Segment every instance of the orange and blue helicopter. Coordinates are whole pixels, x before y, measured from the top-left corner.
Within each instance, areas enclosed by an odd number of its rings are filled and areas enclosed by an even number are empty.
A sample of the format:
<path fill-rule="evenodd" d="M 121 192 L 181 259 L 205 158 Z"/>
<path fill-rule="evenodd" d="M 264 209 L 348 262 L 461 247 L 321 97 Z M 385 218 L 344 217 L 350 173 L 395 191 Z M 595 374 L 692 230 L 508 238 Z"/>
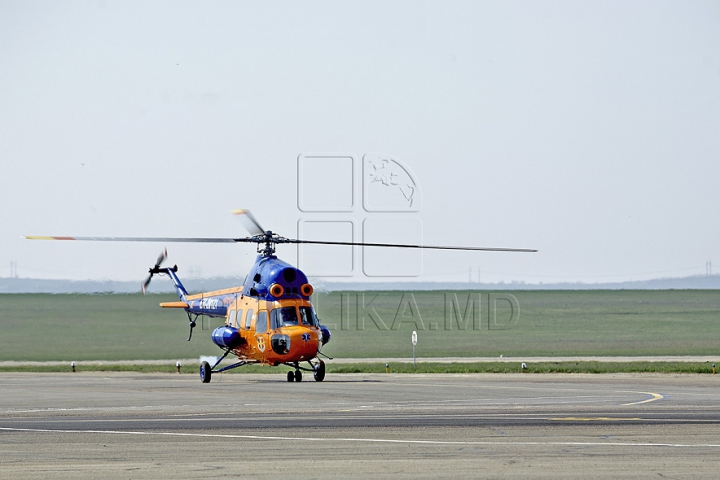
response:
<path fill-rule="evenodd" d="M 202 383 L 210 383 L 212 374 L 250 364 L 285 365 L 292 368 L 287 374 L 287 382 L 301 382 L 303 371 L 312 372 L 314 379 L 319 382 L 325 379 L 325 363 L 320 357 L 329 358 L 320 351 L 331 338 L 330 330 L 321 324 L 310 300 L 314 289 L 302 271 L 275 256 L 276 244 L 310 244 L 450 250 L 469 250 L 515 252 L 536 252 L 531 249 L 437 246 L 378 243 L 305 240 L 285 238 L 269 230 L 264 230 L 248 210 L 236 210 L 237 214 L 251 236 L 240 238 L 111 237 L 29 236 L 24 238 L 39 240 L 63 240 L 141 242 L 240 243 L 256 243 L 258 255 L 242 286 L 190 295 L 177 275 L 178 267 L 161 267 L 167 256 L 167 249 L 163 250 L 142 286 L 143 294 L 154 275 L 166 275 L 172 280 L 180 301 L 160 303 L 160 307 L 182 309 L 187 313 L 190 329 L 189 342 L 199 316 L 225 318 L 225 325 L 216 328 L 212 333 L 212 341 L 225 352 L 211 365 L 206 361 L 201 362 L 199 371 Z M 238 362 L 219 368 L 220 363 L 230 354 L 236 355 Z"/>

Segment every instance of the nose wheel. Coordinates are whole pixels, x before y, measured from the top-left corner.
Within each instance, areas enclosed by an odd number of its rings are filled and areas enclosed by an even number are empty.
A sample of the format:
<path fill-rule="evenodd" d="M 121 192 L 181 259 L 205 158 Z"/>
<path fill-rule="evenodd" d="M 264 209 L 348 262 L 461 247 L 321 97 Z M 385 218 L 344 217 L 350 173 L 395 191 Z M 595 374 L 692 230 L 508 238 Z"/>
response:
<path fill-rule="evenodd" d="M 302 372 L 298 369 L 299 370 L 292 371 L 288 371 L 287 374 L 287 381 L 289 382 L 293 382 L 293 381 L 297 382 L 301 382 L 302 380 Z"/>
<path fill-rule="evenodd" d="M 324 380 L 325 376 L 325 365 L 323 361 L 319 361 L 313 368 L 313 376 L 316 382 L 321 382 Z"/>

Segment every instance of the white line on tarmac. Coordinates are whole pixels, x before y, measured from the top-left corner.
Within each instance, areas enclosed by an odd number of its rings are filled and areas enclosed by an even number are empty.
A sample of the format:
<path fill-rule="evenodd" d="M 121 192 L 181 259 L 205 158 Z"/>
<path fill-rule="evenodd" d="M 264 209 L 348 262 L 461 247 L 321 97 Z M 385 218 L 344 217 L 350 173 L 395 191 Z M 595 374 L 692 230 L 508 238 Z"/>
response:
<path fill-rule="evenodd" d="M 497 446 L 596 446 L 637 447 L 706 448 L 718 448 L 720 444 L 697 444 L 630 442 L 559 442 L 555 441 L 543 442 L 535 441 L 531 442 L 525 441 L 514 442 L 502 441 L 449 441 L 427 440 L 378 439 L 370 438 L 340 438 L 273 436 L 225 434 L 209 434 L 187 433 L 96 430 L 65 430 L 16 428 L 0 427 L 0 431 L 7 431 L 41 433 L 75 433 L 121 435 L 138 435 L 180 437 L 213 438 L 260 440 L 334 442 L 381 443 L 405 444 L 446 445 L 474 445 Z"/>

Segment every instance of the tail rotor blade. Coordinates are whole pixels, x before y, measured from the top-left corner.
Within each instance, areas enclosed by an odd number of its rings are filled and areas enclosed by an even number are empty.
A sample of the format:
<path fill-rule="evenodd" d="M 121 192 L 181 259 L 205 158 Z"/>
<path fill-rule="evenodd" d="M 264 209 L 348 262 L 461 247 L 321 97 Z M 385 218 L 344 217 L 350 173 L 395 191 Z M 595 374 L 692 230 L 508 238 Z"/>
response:
<path fill-rule="evenodd" d="M 167 250 L 165 247 L 157 259 L 155 266 L 158 267 L 162 264 L 167 257 Z"/>
<path fill-rule="evenodd" d="M 143 295 L 145 295 L 147 288 L 151 282 L 152 278 L 155 273 L 159 273 L 159 268 L 164 261 L 167 257 L 167 250 L 168 249 L 164 248 L 153 267 L 149 269 L 149 275 L 143 283 L 142 282 L 141 288 Z"/>
<path fill-rule="evenodd" d="M 142 294 L 145 296 L 148 285 L 149 285 L 152 278 L 152 274 L 151 273 L 143 283 L 142 282 L 141 288 Z"/>

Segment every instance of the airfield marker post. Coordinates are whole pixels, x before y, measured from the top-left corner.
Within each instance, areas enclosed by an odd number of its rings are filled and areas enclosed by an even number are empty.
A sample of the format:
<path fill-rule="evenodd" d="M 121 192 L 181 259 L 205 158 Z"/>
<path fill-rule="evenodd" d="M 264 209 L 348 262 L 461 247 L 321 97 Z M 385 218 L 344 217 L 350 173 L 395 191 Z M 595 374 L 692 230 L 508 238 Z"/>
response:
<path fill-rule="evenodd" d="M 416 354 L 417 336 L 417 332 L 413 330 L 412 334 L 412 338 L 411 336 L 413 347 L 413 365 L 415 369 L 416 367 Z"/>

